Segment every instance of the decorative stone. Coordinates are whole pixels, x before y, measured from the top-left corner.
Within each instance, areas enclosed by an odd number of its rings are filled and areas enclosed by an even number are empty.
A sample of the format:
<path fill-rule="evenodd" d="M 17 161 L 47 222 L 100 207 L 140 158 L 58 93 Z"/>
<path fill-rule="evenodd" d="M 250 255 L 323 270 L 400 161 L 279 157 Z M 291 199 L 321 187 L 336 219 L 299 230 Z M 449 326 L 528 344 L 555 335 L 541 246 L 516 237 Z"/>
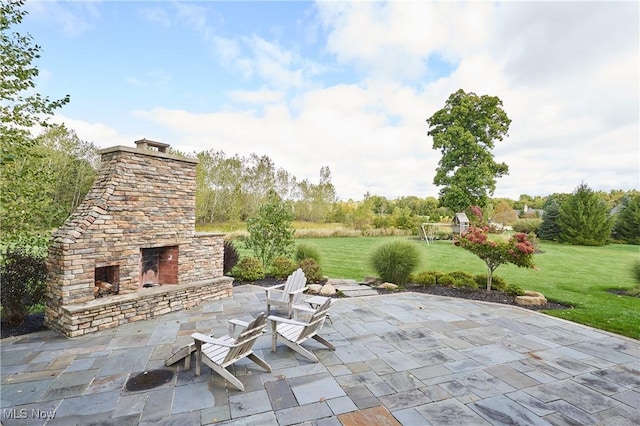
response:
<path fill-rule="evenodd" d="M 372 286 L 377 284 L 381 281 L 377 278 L 372 276 L 368 276 L 363 279 L 363 284 L 366 285 Z"/>
<path fill-rule="evenodd" d="M 325 296 L 331 296 L 336 294 L 336 290 L 334 286 L 331 284 L 326 284 L 321 288 L 320 293 L 320 295 Z"/>
<path fill-rule="evenodd" d="M 399 286 L 395 284 L 387 282 L 386 282 L 382 284 L 381 284 L 376 287 L 377 288 L 388 290 L 397 290 Z"/>
<path fill-rule="evenodd" d="M 517 296 L 515 299 L 516 304 L 523 306 L 542 306 L 546 304 L 547 300 L 543 294 L 534 291 L 526 290 L 524 296 Z"/>
<path fill-rule="evenodd" d="M 311 284 L 307 286 L 309 287 L 308 288 L 307 292 L 311 294 L 319 294 L 323 286 L 320 284 Z"/>

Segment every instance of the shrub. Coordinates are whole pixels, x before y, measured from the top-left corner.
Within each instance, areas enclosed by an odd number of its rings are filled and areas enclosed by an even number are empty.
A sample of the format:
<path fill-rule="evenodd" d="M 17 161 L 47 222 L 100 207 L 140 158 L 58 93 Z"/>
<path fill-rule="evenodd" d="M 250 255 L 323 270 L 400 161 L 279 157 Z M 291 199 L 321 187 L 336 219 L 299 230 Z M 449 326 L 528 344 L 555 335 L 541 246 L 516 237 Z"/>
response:
<path fill-rule="evenodd" d="M 512 224 L 512 229 L 517 232 L 528 234 L 533 233 L 538 234 L 540 227 L 542 223 L 542 219 L 530 218 L 528 219 L 520 219 Z"/>
<path fill-rule="evenodd" d="M 324 280 L 321 267 L 317 261 L 311 257 L 307 259 L 303 259 L 298 262 L 298 267 L 302 269 L 309 283 L 310 282 L 320 282 Z"/>
<path fill-rule="evenodd" d="M 507 283 L 505 279 L 499 276 L 492 276 L 492 289 L 504 292 L 507 287 Z M 478 286 L 486 285 L 487 279 L 487 274 L 478 274 L 474 277 Z"/>
<path fill-rule="evenodd" d="M 505 293 L 506 293 L 512 296 L 520 296 L 525 295 L 525 291 L 519 286 L 516 284 L 510 284 L 505 288 Z"/>
<path fill-rule="evenodd" d="M 232 270 L 232 276 L 242 281 L 254 281 L 262 279 L 265 277 L 265 271 L 263 266 L 260 260 L 256 257 L 251 256 L 247 256 L 240 259 L 236 265 Z"/>
<path fill-rule="evenodd" d="M 0 303 L 2 307 L 2 316 L 9 324 L 14 325 L 23 323 L 29 312 L 29 308 L 33 305 L 45 302 L 47 271 L 44 256 L 30 253 L 25 248 L 12 248 L 3 253 L 3 261 L 0 270 Z"/>
<path fill-rule="evenodd" d="M 377 272 L 382 280 L 400 285 L 408 282 L 411 274 L 418 264 L 419 254 L 416 245 L 410 242 L 401 240 L 397 240 L 391 242 L 385 243 L 377 247 L 373 252 L 370 259 L 371 265 Z"/>
<path fill-rule="evenodd" d="M 269 271 L 270 275 L 278 279 L 283 279 L 287 277 L 296 270 L 297 267 L 295 262 L 291 259 L 285 256 L 279 256 L 274 258 Z"/>
<path fill-rule="evenodd" d="M 225 240 L 224 243 L 223 274 L 226 275 L 230 273 L 235 265 L 238 263 L 239 258 L 239 254 L 236 248 L 231 240 Z"/>
<path fill-rule="evenodd" d="M 435 271 L 423 271 L 419 273 L 412 276 L 412 281 L 419 285 L 425 286 L 434 285 L 437 283 L 437 279 L 438 275 Z"/>
<path fill-rule="evenodd" d="M 302 260 L 311 258 L 316 260 L 316 262 L 320 263 L 320 254 L 318 250 L 315 246 L 305 243 L 301 243 L 296 246 L 295 259 L 297 262 Z"/>
<path fill-rule="evenodd" d="M 477 283 L 476 283 L 474 275 L 470 273 L 462 271 L 455 271 L 448 274 L 456 280 L 454 285 L 458 287 L 462 287 L 477 288 Z"/>
<path fill-rule="evenodd" d="M 636 282 L 636 286 L 626 292 L 627 295 L 635 297 L 640 297 L 640 261 L 638 261 L 633 265 L 632 269 L 632 273 L 634 278 Z"/>
<path fill-rule="evenodd" d="M 455 277 L 449 274 L 444 274 L 438 278 L 438 284 L 440 285 L 449 287 L 450 286 L 455 286 L 457 283 Z"/>

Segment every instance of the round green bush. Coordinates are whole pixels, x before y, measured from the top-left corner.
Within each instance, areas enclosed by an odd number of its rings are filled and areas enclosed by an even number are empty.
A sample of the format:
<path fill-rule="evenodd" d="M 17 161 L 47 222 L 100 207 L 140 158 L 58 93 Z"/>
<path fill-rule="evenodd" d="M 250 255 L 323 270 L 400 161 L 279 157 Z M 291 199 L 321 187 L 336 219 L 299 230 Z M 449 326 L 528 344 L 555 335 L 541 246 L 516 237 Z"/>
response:
<path fill-rule="evenodd" d="M 435 285 L 437 282 L 437 274 L 433 271 L 422 271 L 412 276 L 412 281 L 417 284 L 424 286 Z"/>
<path fill-rule="evenodd" d="M 542 223 L 542 219 L 528 218 L 530 219 L 519 219 L 512 224 L 513 231 L 527 234 L 532 233 L 538 234 L 540 227 Z"/>
<path fill-rule="evenodd" d="M 251 256 L 243 257 L 238 261 L 235 267 L 233 267 L 231 275 L 236 278 L 242 281 L 254 281 L 259 280 L 265 278 L 265 271 L 261 261 L 257 257 Z"/>
<path fill-rule="evenodd" d="M 408 283 L 413 270 L 417 267 L 419 259 L 419 253 L 415 244 L 408 241 L 400 240 L 395 240 L 381 245 L 374 249 L 370 259 L 371 266 L 376 270 L 382 280 L 388 282 L 400 285 Z"/>
<path fill-rule="evenodd" d="M 301 243 L 296 246 L 295 259 L 297 261 L 299 261 L 310 258 L 315 259 L 317 263 L 320 263 L 320 254 L 318 250 L 315 246 L 305 243 Z"/>
<path fill-rule="evenodd" d="M 525 291 L 519 286 L 516 284 L 510 284 L 505 288 L 505 293 L 506 293 L 512 296 L 520 296 L 525 295 Z"/>
<path fill-rule="evenodd" d="M 507 283 L 505 279 L 497 275 L 493 275 L 492 278 L 492 287 L 491 285 L 492 290 L 500 291 L 504 292 L 507 287 Z M 487 280 L 487 274 L 479 274 L 474 276 L 477 286 L 481 288 L 486 288 Z"/>
<path fill-rule="evenodd" d="M 295 262 L 291 259 L 285 256 L 277 256 L 273 260 L 269 271 L 271 276 L 278 279 L 283 279 L 287 277 L 296 270 L 297 267 Z"/>
<path fill-rule="evenodd" d="M 444 286 L 455 286 L 457 281 L 456 281 L 455 277 L 449 274 L 444 274 L 438 278 L 438 284 Z"/>
<path fill-rule="evenodd" d="M 2 286 L 0 293 L 1 312 L 2 318 L 12 325 L 22 324 L 29 313 L 29 307 L 45 302 L 47 271 L 45 256 L 31 252 L 28 248 L 16 247 L 2 252 L 2 264 L 0 268 L 0 282 Z"/>
<path fill-rule="evenodd" d="M 455 271 L 448 274 L 455 279 L 455 287 L 465 287 L 474 289 L 478 287 L 478 285 L 475 280 L 475 276 L 473 274 L 463 271 Z"/>
<path fill-rule="evenodd" d="M 308 282 L 315 283 L 320 282 L 324 280 L 321 267 L 315 259 L 311 258 L 306 258 L 308 259 L 303 259 L 298 262 L 298 267 L 302 269 L 306 277 Z"/>

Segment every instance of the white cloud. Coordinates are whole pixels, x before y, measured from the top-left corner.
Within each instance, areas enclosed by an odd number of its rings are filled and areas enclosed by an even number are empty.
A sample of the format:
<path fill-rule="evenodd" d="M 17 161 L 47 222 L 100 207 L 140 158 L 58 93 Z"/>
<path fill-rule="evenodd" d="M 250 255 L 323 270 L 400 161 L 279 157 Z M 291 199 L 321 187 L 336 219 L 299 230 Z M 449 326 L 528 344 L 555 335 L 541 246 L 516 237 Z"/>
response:
<path fill-rule="evenodd" d="M 70 118 L 60 114 L 55 114 L 50 121 L 54 124 L 63 124 L 69 129 L 74 130 L 80 139 L 94 143 L 101 148 L 119 145 L 132 146 L 134 141 L 142 137 L 123 135 L 119 130 L 102 123 L 91 123 L 81 120 Z"/>
<path fill-rule="evenodd" d="M 100 7 L 98 3 L 94 2 L 74 2 L 70 3 L 66 2 L 48 1 L 44 2 L 25 2 L 26 9 L 30 15 L 39 20 L 46 20 L 47 23 L 52 24 L 59 28 L 65 35 L 73 37 L 80 36 L 90 29 L 94 27 L 94 23 L 100 16 Z"/>
<path fill-rule="evenodd" d="M 436 196 L 439 190 L 431 184 L 440 154 L 432 149 L 426 119 L 444 105 L 449 95 L 459 89 L 500 97 L 512 122 L 510 136 L 495 146 L 496 160 L 508 163 L 511 174 L 498 180 L 495 195 L 516 198 L 521 194 L 546 195 L 556 192 L 571 192 L 583 181 L 596 189 L 637 189 L 640 165 L 638 4 L 634 3 L 344 2 L 321 2 L 316 5 L 319 26 L 310 25 L 309 36 L 315 44 L 326 43 L 318 56 L 305 56 L 299 48 L 256 34 L 224 35 L 215 27 L 225 19 L 200 4 L 176 3 L 178 17 L 211 46 L 217 60 L 259 89 L 228 87 L 225 98 L 232 104 L 205 110 L 180 110 L 168 104 L 131 113 L 141 126 L 157 130 L 158 138 L 183 151 L 222 150 L 230 155 L 267 154 L 275 163 L 300 179 L 317 180 L 319 168 L 327 164 L 340 197 L 360 199 L 365 192 L 392 197 L 405 195 Z M 120 138 L 114 127 L 80 121 L 69 125 L 84 139 L 131 145 L 135 137 Z M 455 65 L 448 71 L 429 69 L 435 56 Z M 164 79 L 167 84 L 177 85 L 168 68 Z M 142 76 L 130 76 L 129 83 L 144 82 Z M 328 54 L 337 62 L 319 61 Z"/>
<path fill-rule="evenodd" d="M 283 100 L 285 95 L 284 92 L 266 89 L 254 91 L 242 90 L 231 90 L 228 95 L 233 102 L 244 104 L 258 104 L 256 105 L 275 103 Z"/>

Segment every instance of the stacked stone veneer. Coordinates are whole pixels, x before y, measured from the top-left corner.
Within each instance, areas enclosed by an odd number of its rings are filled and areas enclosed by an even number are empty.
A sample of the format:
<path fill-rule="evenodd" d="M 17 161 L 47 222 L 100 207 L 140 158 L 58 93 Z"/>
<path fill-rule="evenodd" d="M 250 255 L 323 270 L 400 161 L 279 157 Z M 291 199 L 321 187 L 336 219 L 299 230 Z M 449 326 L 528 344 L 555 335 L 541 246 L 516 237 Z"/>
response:
<path fill-rule="evenodd" d="M 223 235 L 214 233 L 195 233 L 195 177 L 197 160 L 178 157 L 162 152 L 146 149 L 118 146 L 101 150 L 101 168 L 94 184 L 82 203 L 63 225 L 52 236 L 47 263 L 49 275 L 46 300 L 45 323 L 49 327 L 71 337 L 191 307 L 206 299 L 227 297 L 232 295 L 232 279 L 223 276 Z M 178 246 L 178 267 L 177 282 L 151 288 L 142 288 L 140 282 L 141 248 Z M 96 268 L 113 267 L 118 271 L 118 294 L 95 299 L 94 294 Z"/>

